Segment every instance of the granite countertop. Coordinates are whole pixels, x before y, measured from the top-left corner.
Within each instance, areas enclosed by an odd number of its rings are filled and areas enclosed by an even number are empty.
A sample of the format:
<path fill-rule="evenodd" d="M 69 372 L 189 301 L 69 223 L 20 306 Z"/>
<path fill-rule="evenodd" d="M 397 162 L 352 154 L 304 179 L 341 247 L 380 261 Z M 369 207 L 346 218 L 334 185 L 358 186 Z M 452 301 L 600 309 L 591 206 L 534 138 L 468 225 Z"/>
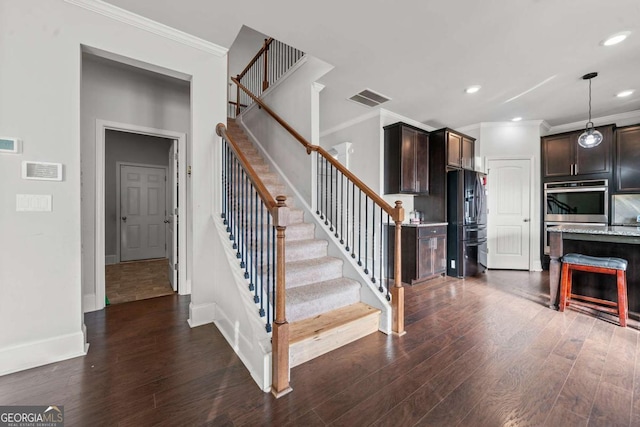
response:
<path fill-rule="evenodd" d="M 446 222 L 437 222 L 423 221 L 425 222 L 417 223 L 402 222 L 402 227 L 421 227 L 440 226 L 445 226 L 449 224 Z"/>
<path fill-rule="evenodd" d="M 578 225 L 573 225 L 565 224 L 547 228 L 549 232 L 558 232 L 582 234 L 602 235 L 611 236 L 621 236 L 640 237 L 640 227 L 624 226 L 600 226 Z"/>

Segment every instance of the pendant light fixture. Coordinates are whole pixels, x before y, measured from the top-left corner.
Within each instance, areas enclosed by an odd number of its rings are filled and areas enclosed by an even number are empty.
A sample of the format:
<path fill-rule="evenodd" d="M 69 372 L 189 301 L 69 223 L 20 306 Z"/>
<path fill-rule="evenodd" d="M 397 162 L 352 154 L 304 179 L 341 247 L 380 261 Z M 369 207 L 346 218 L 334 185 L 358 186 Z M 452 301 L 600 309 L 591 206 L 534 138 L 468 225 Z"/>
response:
<path fill-rule="evenodd" d="M 588 121 L 586 125 L 585 130 L 578 138 L 578 143 L 581 147 L 588 148 L 592 148 L 597 146 L 601 143 L 603 139 L 603 135 L 599 131 L 594 128 L 594 124 L 591 120 L 591 80 L 596 77 L 597 77 L 598 73 L 597 72 L 594 72 L 586 74 L 581 78 L 584 80 L 589 80 L 589 104 Z"/>

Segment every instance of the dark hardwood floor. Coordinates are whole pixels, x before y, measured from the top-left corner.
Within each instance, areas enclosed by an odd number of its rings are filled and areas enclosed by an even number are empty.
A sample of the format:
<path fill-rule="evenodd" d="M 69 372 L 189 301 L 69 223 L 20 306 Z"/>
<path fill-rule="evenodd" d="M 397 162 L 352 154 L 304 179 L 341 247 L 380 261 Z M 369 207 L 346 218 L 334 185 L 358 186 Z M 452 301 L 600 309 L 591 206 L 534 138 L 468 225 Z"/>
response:
<path fill-rule="evenodd" d="M 473 280 L 439 279 L 406 289 L 407 334 L 399 338 L 376 333 L 291 370 L 292 393 L 278 400 L 260 390 L 213 324 L 190 329 L 187 323 L 189 298 L 176 295 L 110 306 L 105 310 L 85 315 L 91 346 L 87 356 L 0 377 L 0 404 L 64 405 L 66 426 L 150 426 L 155 425 L 264 426 L 413 426 L 640 426 L 640 364 L 637 322 L 626 328 L 570 309 L 563 314 L 546 308 L 548 273 L 493 271 Z"/>

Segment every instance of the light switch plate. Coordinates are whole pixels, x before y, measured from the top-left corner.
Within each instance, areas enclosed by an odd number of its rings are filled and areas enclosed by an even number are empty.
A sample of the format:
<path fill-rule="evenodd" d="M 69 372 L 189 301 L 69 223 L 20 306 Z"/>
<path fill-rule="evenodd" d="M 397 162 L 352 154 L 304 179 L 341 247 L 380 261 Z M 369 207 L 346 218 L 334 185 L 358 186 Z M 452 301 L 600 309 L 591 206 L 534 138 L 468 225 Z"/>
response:
<path fill-rule="evenodd" d="M 636 222 L 640 223 L 640 215 L 637 215 L 636 220 Z"/>
<path fill-rule="evenodd" d="M 52 195 L 43 195 L 21 194 L 16 194 L 16 211 L 21 212 L 52 212 Z"/>

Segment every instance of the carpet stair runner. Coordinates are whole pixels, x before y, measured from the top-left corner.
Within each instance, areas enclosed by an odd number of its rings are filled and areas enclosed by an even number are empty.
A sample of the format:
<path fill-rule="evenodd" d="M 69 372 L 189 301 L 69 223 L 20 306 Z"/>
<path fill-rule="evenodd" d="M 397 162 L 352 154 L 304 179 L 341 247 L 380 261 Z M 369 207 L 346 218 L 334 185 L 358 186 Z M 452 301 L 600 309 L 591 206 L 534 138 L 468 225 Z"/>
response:
<path fill-rule="evenodd" d="M 374 332 L 378 330 L 380 311 L 360 302 L 360 283 L 344 276 L 342 272 L 343 260 L 327 255 L 328 241 L 315 238 L 315 224 L 304 221 L 304 212 L 293 205 L 293 198 L 288 197 L 286 202 L 290 209 L 289 222 L 285 234 L 286 292 L 286 316 L 291 325 L 290 356 L 292 367 Z M 280 183 L 278 175 L 273 173 L 240 127 L 230 118 L 227 125 L 229 133 L 274 198 L 279 195 L 286 195 L 286 187 Z"/>

